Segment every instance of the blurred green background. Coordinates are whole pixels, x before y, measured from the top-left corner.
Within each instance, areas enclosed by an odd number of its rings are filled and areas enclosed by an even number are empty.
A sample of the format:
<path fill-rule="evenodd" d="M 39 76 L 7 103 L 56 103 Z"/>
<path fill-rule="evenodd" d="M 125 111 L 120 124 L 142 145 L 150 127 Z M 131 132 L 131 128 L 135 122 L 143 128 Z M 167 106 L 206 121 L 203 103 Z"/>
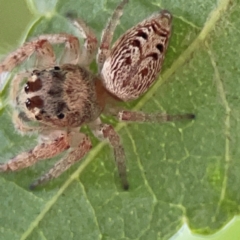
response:
<path fill-rule="evenodd" d="M 17 0 L 0 0 L 0 6 L 1 11 L 0 18 L 0 57 L 18 46 L 24 38 L 26 34 L 29 27 L 34 21 L 38 16 L 34 16 L 34 12 L 32 14 L 28 7 L 28 3 L 25 1 Z M 236 217 L 231 223 L 218 233 L 211 236 L 205 237 L 193 235 L 185 225 L 176 235 L 171 238 L 171 240 L 202 240 L 206 239 L 213 240 L 240 240 L 240 218 Z"/>
<path fill-rule="evenodd" d="M 4 54 L 13 49 L 18 45 L 20 40 L 24 37 L 25 33 L 32 21 L 33 21 L 34 17 L 29 10 L 25 1 L 19 0 L 7 0 L 9 1 L 4 0 L 0 0 L 0 7 L 1 11 L 0 18 L 0 54 Z"/>

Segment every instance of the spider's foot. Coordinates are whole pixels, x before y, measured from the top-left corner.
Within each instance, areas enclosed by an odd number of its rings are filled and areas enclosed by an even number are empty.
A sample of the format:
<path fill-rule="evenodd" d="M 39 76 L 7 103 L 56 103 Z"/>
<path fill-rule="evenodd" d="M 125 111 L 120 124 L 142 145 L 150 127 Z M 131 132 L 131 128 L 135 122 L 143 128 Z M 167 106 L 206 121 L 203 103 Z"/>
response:
<path fill-rule="evenodd" d="M 129 189 L 129 185 L 130 184 L 126 183 L 124 184 L 123 185 L 123 189 L 127 191 Z"/>
<path fill-rule="evenodd" d="M 129 184 L 127 179 L 126 176 L 122 176 L 120 175 L 121 180 L 123 189 L 127 191 L 129 188 Z"/>
<path fill-rule="evenodd" d="M 185 115 L 187 119 L 195 119 L 196 117 L 196 115 L 194 114 L 187 114 Z"/>
<path fill-rule="evenodd" d="M 32 192 L 32 190 L 36 190 L 35 189 L 39 184 L 37 182 L 33 182 L 33 183 L 29 185 L 29 188 Z"/>
<path fill-rule="evenodd" d="M 65 13 L 65 17 L 69 19 L 70 20 L 76 19 L 77 17 L 77 13 L 74 11 L 70 11 Z"/>
<path fill-rule="evenodd" d="M 37 187 L 45 183 L 46 181 L 47 183 L 47 179 L 42 177 L 40 177 L 40 178 L 36 180 L 31 184 L 30 183 L 29 189 L 32 190 L 33 190 Z"/>

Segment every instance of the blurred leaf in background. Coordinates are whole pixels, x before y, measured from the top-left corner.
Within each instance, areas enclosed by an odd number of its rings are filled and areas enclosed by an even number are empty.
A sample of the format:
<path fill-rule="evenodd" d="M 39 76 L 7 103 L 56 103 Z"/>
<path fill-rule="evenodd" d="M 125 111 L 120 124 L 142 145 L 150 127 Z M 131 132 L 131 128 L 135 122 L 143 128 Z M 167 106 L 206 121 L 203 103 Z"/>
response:
<path fill-rule="evenodd" d="M 31 22 L 33 20 L 33 16 L 27 6 L 25 1 L 18 1 L 10 0 L 8 1 L 0 0 L 1 11 L 0 18 L 0 54 L 7 53 L 17 47 L 19 43 L 19 40 L 24 37 L 24 36 L 27 31 L 27 27 Z"/>

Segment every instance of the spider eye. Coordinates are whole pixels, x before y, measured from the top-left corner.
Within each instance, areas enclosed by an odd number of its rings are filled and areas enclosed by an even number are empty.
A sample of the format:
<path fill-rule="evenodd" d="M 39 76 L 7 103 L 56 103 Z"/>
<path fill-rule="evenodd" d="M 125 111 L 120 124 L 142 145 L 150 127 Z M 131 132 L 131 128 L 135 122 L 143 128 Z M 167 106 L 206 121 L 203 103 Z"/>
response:
<path fill-rule="evenodd" d="M 28 83 L 26 83 L 24 89 L 26 94 L 27 93 L 29 92 L 29 87 Z"/>
<path fill-rule="evenodd" d="M 54 69 L 55 70 L 60 70 L 60 67 L 59 66 L 55 66 Z"/>
<path fill-rule="evenodd" d="M 36 78 L 36 79 L 33 80 L 35 81 L 29 81 L 26 83 L 24 88 L 25 92 L 26 93 L 28 94 L 30 92 L 34 92 L 39 91 L 42 87 L 42 82 L 40 78 Z"/>
<path fill-rule="evenodd" d="M 42 117 L 40 115 L 36 115 L 35 118 L 35 119 L 39 121 L 40 120 L 42 120 Z"/>
<path fill-rule="evenodd" d="M 31 105 L 31 102 L 29 98 L 25 101 L 25 103 L 27 108 L 30 109 Z"/>
<path fill-rule="evenodd" d="M 66 116 L 62 113 L 60 113 L 57 115 L 58 119 L 62 119 Z"/>
<path fill-rule="evenodd" d="M 39 109 L 43 108 L 44 104 L 44 101 L 40 98 L 42 97 L 36 96 L 35 96 L 31 98 L 27 98 L 27 101 L 26 99 L 25 104 L 28 110 L 31 110 L 35 108 L 39 108 Z"/>

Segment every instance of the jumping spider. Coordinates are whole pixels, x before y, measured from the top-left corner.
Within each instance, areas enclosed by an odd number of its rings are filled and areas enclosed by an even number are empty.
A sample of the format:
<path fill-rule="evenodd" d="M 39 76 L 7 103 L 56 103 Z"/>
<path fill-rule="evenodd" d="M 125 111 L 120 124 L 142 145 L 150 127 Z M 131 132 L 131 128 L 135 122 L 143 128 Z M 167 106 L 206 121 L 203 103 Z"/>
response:
<path fill-rule="evenodd" d="M 16 110 L 13 119 L 16 129 L 24 133 L 37 131 L 40 136 L 40 143 L 30 151 L 21 153 L 7 162 L 0 165 L 0 172 L 13 171 L 28 167 L 43 159 L 51 158 L 68 149 L 68 154 L 59 161 L 45 174 L 34 182 L 30 187 L 33 188 L 50 180 L 57 177 L 72 165 L 82 159 L 90 150 L 92 146 L 90 138 L 78 130 L 84 123 L 90 127 L 96 137 L 102 140 L 108 140 L 113 149 L 118 170 L 124 189 L 128 189 L 124 151 L 119 136 L 111 125 L 100 122 L 100 116 L 106 105 L 114 99 L 120 101 L 128 101 L 136 99 L 148 90 L 160 72 L 171 33 L 172 16 L 167 10 L 163 10 L 149 17 L 130 29 L 118 39 L 111 49 L 111 43 L 114 31 L 122 14 L 124 6 L 129 0 L 122 0 L 115 10 L 107 25 L 103 31 L 97 57 L 98 72 L 96 76 L 87 69 L 95 56 L 98 44 L 97 39 L 92 31 L 82 19 L 70 19 L 86 41 L 80 52 L 79 40 L 74 36 L 66 33 L 42 35 L 25 44 L 7 56 L 0 65 L 0 74 L 13 69 L 35 53 L 37 61 L 38 70 L 26 71 L 18 74 L 13 78 L 10 95 Z M 161 122 L 194 118 L 194 114 L 187 114 L 171 116 L 164 114 L 148 114 L 123 110 L 116 114 L 119 120 L 125 121 L 150 122 Z M 64 55 L 57 66 L 52 44 L 65 44 Z"/>

